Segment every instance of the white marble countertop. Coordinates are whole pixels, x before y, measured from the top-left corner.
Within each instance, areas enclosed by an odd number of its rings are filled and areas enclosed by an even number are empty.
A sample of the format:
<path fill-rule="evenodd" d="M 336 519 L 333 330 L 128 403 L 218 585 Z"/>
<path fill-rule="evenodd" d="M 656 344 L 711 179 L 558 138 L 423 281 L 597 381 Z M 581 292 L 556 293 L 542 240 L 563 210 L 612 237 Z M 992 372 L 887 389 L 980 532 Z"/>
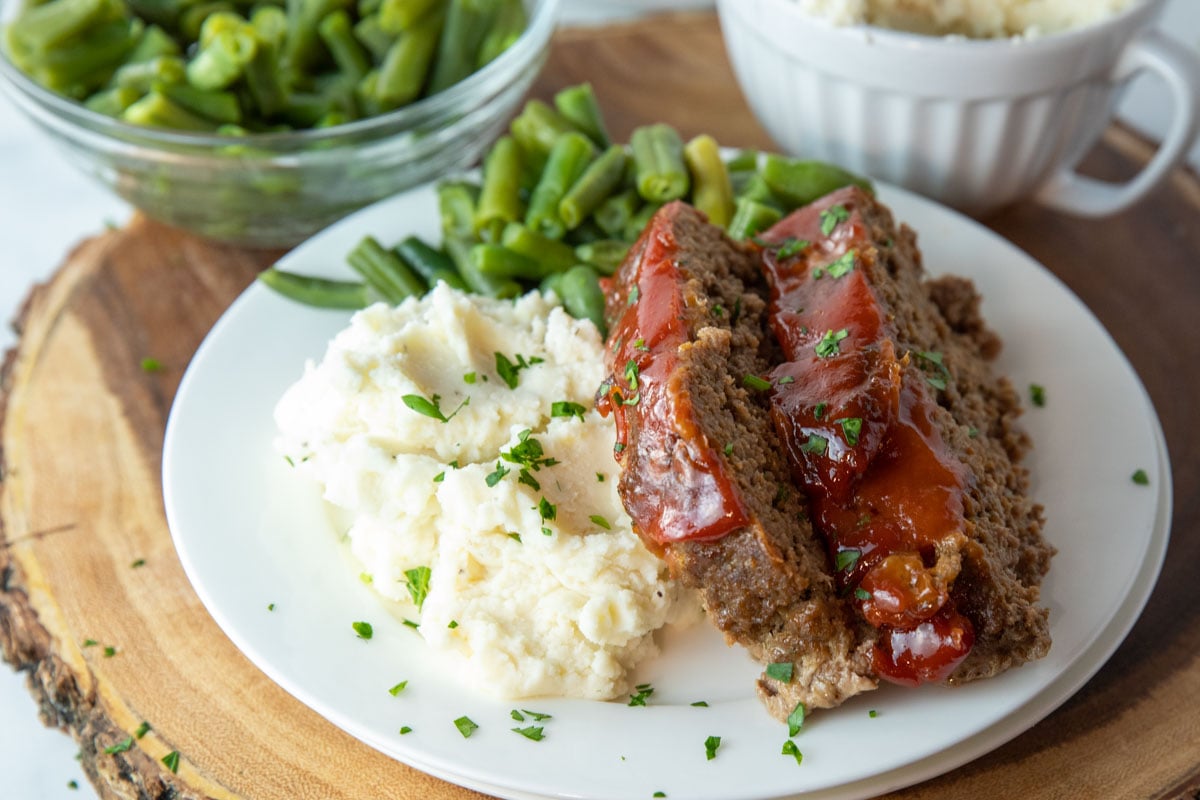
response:
<path fill-rule="evenodd" d="M 129 217 L 129 206 L 76 173 L 59 155 L 51 143 L 22 116 L 8 98 L 0 95 L 0 208 L 0 242 L 5 243 L 0 268 L 0 316 L 10 320 L 33 284 L 46 279 L 77 242 Z M 43 727 L 22 676 L 0 664 L 0 771 L 4 787 L 0 795 L 15 800 L 74 800 L 97 798 L 76 759 L 77 745 L 66 735 Z M 599 23 L 664 7 L 706 7 L 710 0 L 564 0 L 564 22 L 585 24 Z M 1120 108 L 1122 118 L 1154 137 L 1166 128 L 1169 113 L 1162 90 L 1149 79 L 1136 80 Z M 1160 28 L 1189 45 L 1200 46 L 1200 4 L 1192 0 L 1170 0 Z M 9 348 L 16 340 L 7 326 L 0 330 L 0 347 Z M 1191 164 L 1200 169 L 1200 143 L 1191 152 Z"/>

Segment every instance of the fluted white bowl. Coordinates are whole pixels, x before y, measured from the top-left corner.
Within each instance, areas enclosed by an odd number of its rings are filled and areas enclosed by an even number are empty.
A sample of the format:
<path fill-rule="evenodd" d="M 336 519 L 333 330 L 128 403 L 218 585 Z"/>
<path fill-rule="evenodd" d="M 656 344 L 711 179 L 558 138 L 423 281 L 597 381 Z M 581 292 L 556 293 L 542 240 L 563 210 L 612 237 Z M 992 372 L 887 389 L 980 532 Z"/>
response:
<path fill-rule="evenodd" d="M 782 149 L 794 155 L 832 161 L 865 174 L 899 184 L 978 216 L 1031 194 L 1059 209 L 1087 215 L 1113 214 L 1137 201 L 1179 162 L 1196 134 L 1200 63 L 1191 52 L 1149 29 L 1164 0 L 1145 0 L 1104 21 L 1061 33 L 1034 38 L 986 40 L 925 36 L 867 26 L 839 26 L 804 13 L 794 0 L 717 0 L 725 42 L 738 80 L 755 114 Z M 1106 128 L 1121 87 L 1142 70 L 1154 72 L 1167 84 L 1175 110 L 1173 125 L 1154 159 L 1132 180 L 1119 186 L 1082 178 L 1073 169 Z"/>

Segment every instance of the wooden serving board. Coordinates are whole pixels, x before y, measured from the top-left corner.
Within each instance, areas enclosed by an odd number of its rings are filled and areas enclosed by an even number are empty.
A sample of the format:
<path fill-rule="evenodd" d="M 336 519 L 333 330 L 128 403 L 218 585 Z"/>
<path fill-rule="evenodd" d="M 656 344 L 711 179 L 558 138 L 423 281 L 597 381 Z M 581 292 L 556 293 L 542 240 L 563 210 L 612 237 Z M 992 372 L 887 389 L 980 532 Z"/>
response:
<path fill-rule="evenodd" d="M 0 501 L 0 642 L 6 661 L 26 674 L 45 721 L 78 740 L 85 770 L 103 798 L 221 798 L 259 800 L 455 799 L 478 796 L 403 766 L 355 741 L 291 698 L 249 663 L 219 631 L 184 578 L 164 522 L 159 475 L 164 424 L 179 380 L 195 348 L 223 310 L 275 255 L 218 246 L 138 217 L 127 227 L 92 238 L 74 250 L 52 280 L 32 293 L 16 325 L 22 337 L 3 371 L 3 489 Z M 1200 600 L 1200 425 L 1193 410 L 1200 388 L 1200 180 L 1183 170 L 1137 209 L 1104 221 L 1075 220 L 1024 204 L 986 221 L 1058 274 L 1097 314 L 1132 360 L 1158 408 L 1171 452 L 1176 503 L 1172 544 L 1159 585 L 1138 625 L 1110 662 L 1081 692 L 1026 735 L 953 773 L 894 795 L 905 798 L 1194 797 L 1200 781 Z M 715 18 L 704 14 L 661 18 L 629 26 L 560 32 L 535 94 L 543 97 L 578 80 L 591 80 L 619 138 L 644 121 L 669 120 L 687 135 L 707 130 L 730 145 L 770 146 L 743 102 L 727 65 Z M 1100 177 L 1120 177 L 1148 159 L 1148 144 L 1115 127 L 1094 153 L 1089 166 Z M 152 730 L 121 752 L 107 753 L 145 722 Z M 160 762 L 170 752 L 180 753 L 176 774 Z M 162 362 L 158 373 L 141 368 L 146 356 Z M 1100 431 L 1119 449 L 1122 431 Z"/>

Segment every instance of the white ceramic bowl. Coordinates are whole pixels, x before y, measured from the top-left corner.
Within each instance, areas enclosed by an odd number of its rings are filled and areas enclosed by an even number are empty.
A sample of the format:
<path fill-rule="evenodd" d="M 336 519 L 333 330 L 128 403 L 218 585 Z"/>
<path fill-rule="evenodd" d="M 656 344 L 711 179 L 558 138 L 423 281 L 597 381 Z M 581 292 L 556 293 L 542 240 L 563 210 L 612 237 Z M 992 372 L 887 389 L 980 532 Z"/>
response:
<path fill-rule="evenodd" d="M 1182 158 L 1196 134 L 1200 63 L 1191 52 L 1148 29 L 1164 0 L 1145 0 L 1104 21 L 1062 33 L 1027 39 L 974 40 L 925 36 L 865 26 L 837 26 L 803 13 L 793 0 L 717 0 L 722 29 L 735 72 L 754 112 L 781 148 L 794 155 L 832 161 L 862 173 L 896 183 L 978 216 L 1031 194 L 1053 207 L 1085 215 L 1108 215 L 1131 205 L 1164 177 Z M 1167 84 L 1175 110 L 1174 122 L 1155 158 L 1132 180 L 1119 186 L 1082 178 L 1073 169 L 1107 126 L 1121 87 L 1143 69 L 1159 75 Z"/>

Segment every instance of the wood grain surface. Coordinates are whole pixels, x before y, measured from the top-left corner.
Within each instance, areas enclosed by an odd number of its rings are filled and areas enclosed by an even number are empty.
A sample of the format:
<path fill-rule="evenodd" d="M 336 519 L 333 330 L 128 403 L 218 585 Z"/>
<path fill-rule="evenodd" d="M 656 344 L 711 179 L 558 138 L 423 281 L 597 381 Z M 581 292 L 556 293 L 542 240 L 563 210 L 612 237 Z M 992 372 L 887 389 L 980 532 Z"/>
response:
<path fill-rule="evenodd" d="M 350 738 L 287 695 L 242 657 L 211 620 L 183 576 L 164 522 L 159 475 L 162 438 L 170 403 L 188 360 L 218 315 L 275 255 L 218 246 L 138 217 L 129 226 L 92 238 L 70 253 L 52 281 L 33 292 L 17 324 L 22 338 L 5 364 L 0 549 L 0 647 L 11 666 L 26 673 L 46 724 L 62 728 L 79 742 L 85 771 L 103 798 L 224 798 L 251 800 L 459 799 L 479 796 L 400 765 Z M 1136 367 L 1158 410 L 1170 448 L 1176 498 L 1172 542 L 1162 577 L 1140 622 L 1106 667 L 1079 693 L 1030 732 L 960 770 L 893 795 L 899 798 L 1193 798 L 1200 787 L 1200 717 L 1192 707 L 1200 692 L 1200 583 L 1193 577 L 1200 558 L 1200 424 L 1194 411 L 1200 391 L 1200 181 L 1182 170 L 1137 209 L 1104 221 L 1074 220 L 1027 204 L 984 221 L 1058 274 L 1098 316 Z M 682 15 L 621 27 L 560 32 L 535 94 L 543 97 L 578 80 L 592 81 L 618 138 L 643 121 L 666 120 L 688 135 L 706 130 L 728 145 L 770 145 L 740 98 L 712 15 Z M 1126 175 L 1149 157 L 1149 145 L 1121 128 L 1113 128 L 1088 161 L 1093 175 Z M 152 730 L 123 750 L 120 746 L 145 720 Z M 162 362 L 162 371 L 146 372 L 140 364 L 146 356 Z M 171 773 L 160 759 L 178 751 L 178 773 Z M 1120 447 L 1121 431 L 1096 431 Z"/>

